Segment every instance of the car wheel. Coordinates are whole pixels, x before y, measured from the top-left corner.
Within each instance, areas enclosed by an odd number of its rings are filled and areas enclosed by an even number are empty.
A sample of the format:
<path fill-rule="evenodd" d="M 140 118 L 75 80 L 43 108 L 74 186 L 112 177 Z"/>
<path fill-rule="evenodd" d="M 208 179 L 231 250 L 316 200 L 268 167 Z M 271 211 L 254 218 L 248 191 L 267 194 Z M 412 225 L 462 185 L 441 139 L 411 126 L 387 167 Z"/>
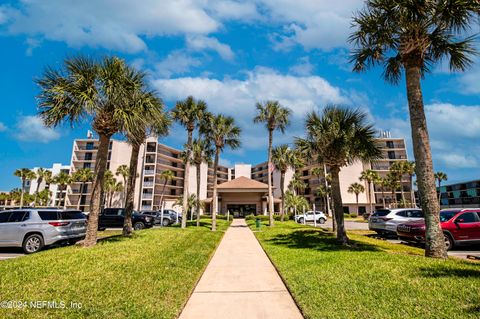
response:
<path fill-rule="evenodd" d="M 447 251 L 451 250 L 454 246 L 454 242 L 450 235 L 444 234 L 446 249 Z"/>
<path fill-rule="evenodd" d="M 166 227 L 166 225 L 167 227 L 170 223 L 168 219 L 163 219 L 162 224 L 162 226 Z"/>
<path fill-rule="evenodd" d="M 136 222 L 133 227 L 135 231 L 136 230 L 141 230 L 145 228 L 145 224 L 142 222 Z"/>
<path fill-rule="evenodd" d="M 44 241 L 42 236 L 38 234 L 32 234 L 25 238 L 25 239 L 22 246 L 23 249 L 26 254 L 31 254 L 37 252 L 42 249 L 44 245 Z"/>
<path fill-rule="evenodd" d="M 325 224 L 326 220 L 325 218 L 321 218 L 317 221 L 321 224 Z"/>
<path fill-rule="evenodd" d="M 304 223 L 304 218 L 299 218 L 298 222 L 302 224 Z"/>

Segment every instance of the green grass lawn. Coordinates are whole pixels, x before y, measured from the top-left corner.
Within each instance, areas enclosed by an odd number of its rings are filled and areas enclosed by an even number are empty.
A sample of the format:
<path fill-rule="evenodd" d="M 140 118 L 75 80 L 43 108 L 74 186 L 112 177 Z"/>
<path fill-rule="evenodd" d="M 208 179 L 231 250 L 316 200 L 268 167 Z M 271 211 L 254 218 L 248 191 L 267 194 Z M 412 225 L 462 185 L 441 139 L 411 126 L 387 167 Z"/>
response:
<path fill-rule="evenodd" d="M 202 220 L 202 227 L 189 227 L 185 230 L 173 227 L 144 230 L 136 233 L 132 239 L 126 239 L 118 236 L 102 240 L 98 245 L 88 250 L 74 246 L 47 250 L 32 255 L 0 262 L 0 301 L 62 301 L 66 303 L 66 309 L 0 309 L 0 318 L 176 318 L 184 305 L 228 226 L 226 220 L 218 220 L 219 231 L 214 233 L 209 230 L 210 220 Z M 70 302 L 81 303 L 81 309 L 69 309 Z"/>
<path fill-rule="evenodd" d="M 361 235 L 362 231 L 348 234 L 354 245 L 350 248 L 337 245 L 331 234 L 324 230 L 289 222 L 281 223 L 277 222 L 274 228 L 263 227 L 255 234 L 283 277 L 306 318 L 480 318 L 480 264 L 452 258 L 446 261 L 425 258 L 421 249 L 403 245 L 397 245 Z M 250 226 L 255 230 L 254 223 L 249 221 Z"/>

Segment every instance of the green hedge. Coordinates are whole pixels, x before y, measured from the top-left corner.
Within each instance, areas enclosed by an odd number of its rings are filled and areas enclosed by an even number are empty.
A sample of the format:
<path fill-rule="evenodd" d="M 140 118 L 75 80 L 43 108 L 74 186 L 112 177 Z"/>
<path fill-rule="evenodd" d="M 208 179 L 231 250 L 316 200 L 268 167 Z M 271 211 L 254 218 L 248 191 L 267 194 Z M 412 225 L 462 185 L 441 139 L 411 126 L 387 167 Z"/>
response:
<path fill-rule="evenodd" d="M 262 221 L 269 221 L 269 216 L 267 215 L 256 215 L 250 214 L 245 217 L 246 220 L 254 220 L 258 218 L 259 219 Z M 275 221 L 279 221 L 281 220 L 281 216 L 276 214 L 274 215 L 274 219 Z M 288 221 L 290 219 L 288 214 L 284 215 L 284 221 Z"/>
<path fill-rule="evenodd" d="M 227 216 L 225 215 L 217 215 L 217 219 L 222 220 L 227 220 Z M 205 215 L 205 214 L 200 216 L 200 219 L 210 219 L 213 217 L 210 215 Z M 229 220 L 232 221 L 233 221 L 233 215 L 229 215 Z"/>

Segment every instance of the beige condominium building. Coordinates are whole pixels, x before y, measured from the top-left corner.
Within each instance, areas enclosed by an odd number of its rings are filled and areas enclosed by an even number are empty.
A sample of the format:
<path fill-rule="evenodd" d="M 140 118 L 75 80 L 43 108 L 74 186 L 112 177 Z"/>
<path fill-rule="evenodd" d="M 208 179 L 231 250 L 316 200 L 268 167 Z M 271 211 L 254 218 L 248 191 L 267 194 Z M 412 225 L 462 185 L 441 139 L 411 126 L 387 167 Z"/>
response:
<path fill-rule="evenodd" d="M 134 195 L 134 207 L 138 210 L 159 210 L 163 202 L 166 208 L 180 209 L 178 203 L 183 193 L 185 166 L 181 157 L 181 151 L 158 142 L 157 138 L 150 136 L 140 148 L 137 172 L 137 180 Z M 261 214 L 267 211 L 268 177 L 268 163 L 264 162 L 253 166 L 249 164 L 236 164 L 231 168 L 220 165 L 217 172 L 218 194 L 218 206 L 220 214 L 229 211 L 244 215 L 250 213 Z M 356 204 L 355 195 L 347 192 L 348 186 L 356 182 L 364 184 L 366 191 L 359 195 L 359 213 L 369 211 L 368 199 L 369 191 L 366 183 L 359 180 L 361 172 L 367 169 L 374 169 L 382 176 L 386 175 L 391 164 L 400 160 L 408 160 L 404 140 L 400 138 L 391 138 L 387 132 L 383 134 L 378 140 L 383 155 L 381 159 L 373 163 L 357 162 L 343 168 L 340 173 L 340 180 L 345 212 L 356 212 Z M 70 170 L 72 174 L 80 168 L 94 168 L 99 141 L 90 137 L 91 138 L 74 140 Z M 296 172 L 308 187 L 298 192 L 319 209 L 325 209 L 324 200 L 315 194 L 318 186 L 325 182 L 324 175 L 314 176 L 312 170 L 319 164 L 307 164 Z M 203 162 L 200 168 L 200 199 L 204 204 L 204 211 L 211 212 L 213 199 L 213 166 Z M 119 165 L 129 165 L 131 148 L 129 144 L 123 141 L 111 140 L 107 165 L 114 175 Z M 89 211 L 91 183 L 85 184 L 84 190 L 80 189 L 82 183 L 74 183 L 67 190 L 67 206 L 74 208 L 78 206 L 81 210 Z M 281 173 L 275 168 L 272 172 L 272 180 L 275 211 L 279 212 L 281 200 Z M 189 175 L 189 194 L 197 194 L 197 168 L 191 165 Z M 376 185 L 371 189 L 374 207 L 382 207 L 382 190 Z M 124 205 L 124 192 L 119 192 L 114 195 L 112 206 L 119 207 Z M 286 191 L 295 172 L 289 168 L 285 175 L 284 188 Z M 161 174 L 167 170 L 172 171 L 174 176 L 171 180 L 165 180 Z M 391 192 L 385 191 L 386 206 L 392 203 Z M 409 185 L 407 177 L 404 184 L 404 191 L 409 195 Z M 118 181 L 122 181 L 122 176 L 116 176 Z M 399 199 L 400 191 L 395 194 Z"/>
<path fill-rule="evenodd" d="M 50 190 L 50 198 L 47 204 L 48 206 L 57 207 L 62 207 L 64 204 L 63 199 L 66 199 L 67 188 L 58 185 L 54 183 L 49 183 L 49 181 L 44 179 L 41 182 L 39 186 L 37 182 L 37 178 L 32 180 L 27 180 L 26 182 L 25 191 L 32 195 L 36 193 L 37 189 L 40 192 L 46 189 Z M 68 174 L 70 173 L 70 165 L 64 165 L 60 163 L 54 163 L 51 168 L 45 169 L 52 173 L 52 178 L 62 172 Z M 36 167 L 31 170 L 36 173 L 39 168 L 40 167 Z"/>

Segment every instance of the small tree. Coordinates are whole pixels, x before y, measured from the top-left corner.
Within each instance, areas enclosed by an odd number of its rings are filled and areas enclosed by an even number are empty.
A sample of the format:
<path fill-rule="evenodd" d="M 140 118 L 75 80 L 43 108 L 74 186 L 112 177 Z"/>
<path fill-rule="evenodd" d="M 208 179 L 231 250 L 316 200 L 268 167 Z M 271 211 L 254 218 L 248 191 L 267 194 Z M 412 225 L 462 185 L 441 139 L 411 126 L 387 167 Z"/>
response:
<path fill-rule="evenodd" d="M 365 187 L 362 185 L 358 183 L 354 183 L 350 185 L 347 191 L 350 193 L 354 193 L 356 198 L 356 207 L 357 215 L 359 215 L 359 194 L 364 192 L 365 191 Z"/>
<path fill-rule="evenodd" d="M 440 203 L 441 197 L 441 193 L 442 195 L 441 189 L 441 185 L 442 181 L 447 181 L 448 179 L 448 177 L 446 173 L 439 171 L 435 173 L 434 176 L 438 184 L 438 199 Z"/>
<path fill-rule="evenodd" d="M 169 181 L 173 180 L 175 177 L 175 173 L 171 170 L 165 170 L 160 173 L 160 178 L 164 181 L 162 190 L 162 194 L 160 198 L 160 204 L 161 208 L 163 206 L 163 202 L 166 186 L 167 185 Z"/>
<path fill-rule="evenodd" d="M 21 190 L 20 203 L 20 207 L 23 207 L 24 201 L 26 183 L 28 180 L 32 180 L 36 178 L 36 176 L 34 172 L 27 168 L 23 168 L 16 170 L 13 174 L 21 179 Z"/>
<path fill-rule="evenodd" d="M 80 210 L 80 207 L 81 199 L 83 195 L 86 183 L 93 182 L 94 178 L 94 172 L 89 168 L 82 168 L 80 169 L 79 169 L 73 173 L 72 178 L 73 182 L 80 182 L 81 184 L 79 193 L 79 197 L 77 203 L 77 210 Z"/>
<path fill-rule="evenodd" d="M 373 191 L 373 186 L 375 182 L 379 179 L 379 176 L 377 172 L 373 170 L 369 169 L 362 172 L 360 177 L 360 181 L 366 181 L 368 186 L 368 200 L 370 208 L 370 213 L 373 213 L 373 199 L 372 195 Z"/>
<path fill-rule="evenodd" d="M 119 166 L 116 171 L 116 176 L 122 176 L 124 188 L 124 207 L 126 207 L 127 197 L 128 186 L 127 184 L 128 178 L 130 175 L 130 170 L 129 166 L 124 164 Z"/>
<path fill-rule="evenodd" d="M 59 204 L 64 208 L 66 208 L 66 201 L 67 187 L 72 183 L 72 179 L 70 175 L 64 172 L 60 172 L 60 173 L 54 176 L 53 179 L 53 183 L 57 185 L 60 192 L 60 199 Z"/>

